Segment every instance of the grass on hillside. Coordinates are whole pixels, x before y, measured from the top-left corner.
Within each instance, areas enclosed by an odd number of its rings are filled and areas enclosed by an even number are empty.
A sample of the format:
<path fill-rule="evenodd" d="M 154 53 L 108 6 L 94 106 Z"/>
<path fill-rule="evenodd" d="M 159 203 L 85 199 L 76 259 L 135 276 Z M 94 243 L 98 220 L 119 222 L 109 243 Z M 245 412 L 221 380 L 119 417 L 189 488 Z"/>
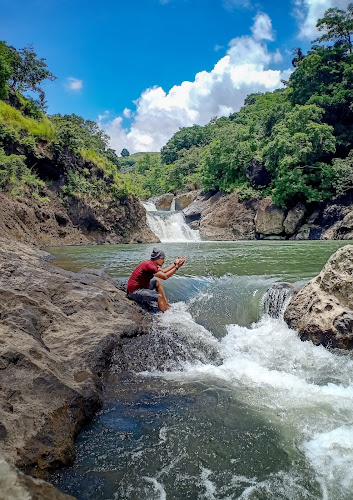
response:
<path fill-rule="evenodd" d="M 114 173 L 115 171 L 114 165 L 106 158 L 102 156 L 94 150 L 90 149 L 80 148 L 79 152 L 84 160 L 92 163 L 107 174 L 109 175 Z"/>
<path fill-rule="evenodd" d="M 40 121 L 26 117 L 18 110 L 2 101 L 0 101 L 0 121 L 6 125 L 11 127 L 18 132 L 22 131 L 39 138 L 45 139 L 49 141 L 54 141 L 56 137 L 56 132 L 55 127 L 49 119 L 43 114 Z"/>
<path fill-rule="evenodd" d="M 119 157 L 119 162 L 120 168 L 123 173 L 128 173 L 131 169 L 137 162 L 139 160 L 145 156 L 146 155 L 153 157 L 157 157 L 160 156 L 160 152 L 138 152 L 140 153 L 135 153 L 131 154 L 127 157 Z"/>

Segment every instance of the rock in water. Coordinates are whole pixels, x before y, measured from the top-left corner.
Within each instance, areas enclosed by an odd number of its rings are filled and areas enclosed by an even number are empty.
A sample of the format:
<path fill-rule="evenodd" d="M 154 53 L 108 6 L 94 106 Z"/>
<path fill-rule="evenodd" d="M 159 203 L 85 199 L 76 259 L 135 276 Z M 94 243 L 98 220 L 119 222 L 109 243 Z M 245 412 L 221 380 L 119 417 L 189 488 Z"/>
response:
<path fill-rule="evenodd" d="M 44 254 L 14 241 L 4 241 L 0 238 L 0 376 L 1 380 L 0 401 L 0 451 L 9 462 L 17 465 L 26 472 L 43 478 L 50 470 L 72 463 L 75 455 L 74 440 L 81 428 L 88 423 L 103 401 L 103 374 L 109 367 L 112 354 L 119 346 L 122 338 L 144 333 L 149 327 L 151 317 L 126 297 L 109 277 L 99 270 L 87 270 L 78 274 L 65 271 L 39 259 Z"/>
<path fill-rule="evenodd" d="M 284 319 L 290 327 L 298 330 L 301 340 L 311 340 L 314 344 L 347 349 L 353 349 L 353 245 L 347 245 L 336 252 L 329 260 L 319 275 L 304 286 L 291 300 L 284 314 Z"/>

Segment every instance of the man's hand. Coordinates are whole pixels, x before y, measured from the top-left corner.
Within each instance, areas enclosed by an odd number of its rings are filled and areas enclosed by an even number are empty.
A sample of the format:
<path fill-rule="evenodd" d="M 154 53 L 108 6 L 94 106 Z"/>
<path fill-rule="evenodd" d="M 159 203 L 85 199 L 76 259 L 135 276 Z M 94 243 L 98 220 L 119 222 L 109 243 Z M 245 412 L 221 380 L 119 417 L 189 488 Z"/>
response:
<path fill-rule="evenodd" d="M 186 257 L 177 257 L 175 261 L 176 266 L 179 268 L 185 263 L 186 259 Z"/>

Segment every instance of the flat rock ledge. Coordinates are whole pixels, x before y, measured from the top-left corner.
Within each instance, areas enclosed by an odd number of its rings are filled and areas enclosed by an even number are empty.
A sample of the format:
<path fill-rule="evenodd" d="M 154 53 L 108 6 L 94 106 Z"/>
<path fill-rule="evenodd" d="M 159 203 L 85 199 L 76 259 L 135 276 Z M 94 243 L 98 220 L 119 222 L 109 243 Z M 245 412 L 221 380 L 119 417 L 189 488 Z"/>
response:
<path fill-rule="evenodd" d="M 291 300 L 284 314 L 284 319 L 290 327 L 297 330 L 302 340 L 310 340 L 317 345 L 321 344 L 328 347 L 339 348 L 349 350 L 353 350 L 353 245 L 347 245 L 337 251 L 329 260 L 319 275 L 307 283 Z"/>
<path fill-rule="evenodd" d="M 0 241 L 0 457 L 33 476 L 45 478 L 52 469 L 72 463 L 75 457 L 74 440 L 79 432 L 91 419 L 103 403 L 103 374 L 109 367 L 113 353 L 120 348 L 122 339 L 149 332 L 151 316 L 126 298 L 124 292 L 118 289 L 113 280 L 99 270 L 87 270 L 78 274 L 59 269 L 48 262 L 48 254 L 13 241 Z"/>

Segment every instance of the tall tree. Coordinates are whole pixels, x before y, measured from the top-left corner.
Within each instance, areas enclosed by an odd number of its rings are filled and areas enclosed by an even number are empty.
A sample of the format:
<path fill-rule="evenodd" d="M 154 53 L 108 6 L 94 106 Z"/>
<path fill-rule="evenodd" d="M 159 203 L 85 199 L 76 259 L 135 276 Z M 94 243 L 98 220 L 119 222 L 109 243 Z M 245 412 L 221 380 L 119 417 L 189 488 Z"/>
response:
<path fill-rule="evenodd" d="M 324 31 L 325 33 L 315 41 L 321 42 L 325 41 L 342 42 L 347 42 L 349 53 L 352 53 L 353 31 L 353 3 L 348 4 L 347 11 L 336 8 L 331 8 L 326 11 L 323 18 L 319 19 L 316 25 L 318 31 Z"/>
<path fill-rule="evenodd" d="M 5 42 L 1 42 L 0 51 L 0 73 L 5 68 L 8 87 L 14 91 L 23 92 L 32 92 L 39 95 L 38 105 L 44 108 L 45 100 L 45 94 L 41 86 L 42 82 L 48 79 L 52 81 L 57 77 L 47 69 L 47 65 L 44 58 L 38 58 L 32 45 L 30 45 L 18 50 L 12 46 L 7 45 Z"/>
<path fill-rule="evenodd" d="M 125 148 L 121 151 L 121 156 L 124 157 L 128 157 L 130 155 L 129 151 Z"/>

